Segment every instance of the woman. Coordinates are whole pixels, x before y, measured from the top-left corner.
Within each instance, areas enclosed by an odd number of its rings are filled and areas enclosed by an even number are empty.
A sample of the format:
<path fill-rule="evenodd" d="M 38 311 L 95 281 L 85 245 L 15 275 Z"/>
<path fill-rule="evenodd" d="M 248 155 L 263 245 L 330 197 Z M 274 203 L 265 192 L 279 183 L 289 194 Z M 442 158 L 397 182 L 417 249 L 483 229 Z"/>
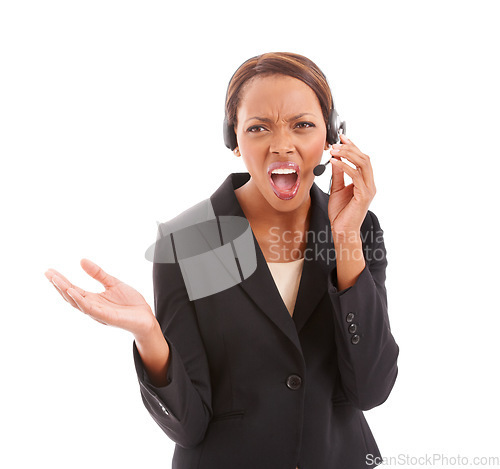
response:
<path fill-rule="evenodd" d="M 380 453 L 362 412 L 385 402 L 397 377 L 398 347 L 390 331 L 385 284 L 386 256 L 382 230 L 375 214 L 367 210 L 376 192 L 370 159 L 342 134 L 340 143 L 330 145 L 327 127 L 334 102 L 326 79 L 315 63 L 300 55 L 289 53 L 268 53 L 246 60 L 232 77 L 227 90 L 225 131 L 236 156 L 242 158 L 249 173 L 231 174 L 209 200 L 215 216 L 239 216 L 248 220 L 255 241 L 256 270 L 231 287 L 191 301 L 178 262 L 154 262 L 153 271 L 156 317 L 142 295 L 105 272 L 89 260 L 81 259 L 82 268 L 106 288 L 100 295 L 81 290 L 52 268 L 45 272 L 67 302 L 100 322 L 129 330 L 134 336 L 133 351 L 143 402 L 157 424 L 176 444 L 172 467 L 180 469 L 295 469 L 367 468 L 380 464 Z M 313 170 L 321 161 L 323 151 L 330 149 L 332 180 L 330 195 L 323 193 L 314 182 Z M 344 172 L 352 178 L 353 184 L 344 186 Z"/>

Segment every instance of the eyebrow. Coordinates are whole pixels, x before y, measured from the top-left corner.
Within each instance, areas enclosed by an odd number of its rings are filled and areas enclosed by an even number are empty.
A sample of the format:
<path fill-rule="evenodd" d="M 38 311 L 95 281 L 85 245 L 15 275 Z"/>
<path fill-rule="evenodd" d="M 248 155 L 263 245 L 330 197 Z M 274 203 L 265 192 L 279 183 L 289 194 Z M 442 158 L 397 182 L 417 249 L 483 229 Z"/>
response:
<path fill-rule="evenodd" d="M 254 119 L 266 122 L 272 123 L 272 121 L 271 119 L 262 117 L 255 116 L 248 119 L 244 122 L 246 123 L 253 119 Z M 290 120 L 295 120 L 306 115 L 316 116 L 314 114 L 310 113 L 301 113 L 291 118 Z"/>

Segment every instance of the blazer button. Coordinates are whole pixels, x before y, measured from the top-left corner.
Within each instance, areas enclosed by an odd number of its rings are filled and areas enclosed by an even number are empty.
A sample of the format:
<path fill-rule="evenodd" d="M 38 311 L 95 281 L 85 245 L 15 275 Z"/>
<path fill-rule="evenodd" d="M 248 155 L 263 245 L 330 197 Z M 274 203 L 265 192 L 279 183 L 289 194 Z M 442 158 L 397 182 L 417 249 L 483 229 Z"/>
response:
<path fill-rule="evenodd" d="M 353 315 L 355 314 L 351 312 L 346 315 L 346 320 L 349 324 L 350 323 L 353 321 L 355 315 Z"/>
<path fill-rule="evenodd" d="M 299 389 L 302 383 L 302 380 L 300 376 L 293 374 L 287 378 L 287 379 L 286 383 L 289 388 L 293 390 L 295 390 Z"/>
<path fill-rule="evenodd" d="M 356 332 L 357 328 L 356 324 L 353 323 L 349 325 L 348 330 L 351 334 L 354 334 Z"/>
<path fill-rule="evenodd" d="M 358 335 L 353 335 L 351 339 L 352 344 L 358 344 L 360 340 L 360 336 Z"/>

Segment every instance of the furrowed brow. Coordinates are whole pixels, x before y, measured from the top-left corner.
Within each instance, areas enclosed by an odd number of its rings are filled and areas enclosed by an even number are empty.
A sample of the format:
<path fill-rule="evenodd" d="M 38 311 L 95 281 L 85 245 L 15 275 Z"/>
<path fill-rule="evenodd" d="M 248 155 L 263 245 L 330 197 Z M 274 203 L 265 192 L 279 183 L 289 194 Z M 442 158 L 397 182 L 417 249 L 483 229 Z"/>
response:
<path fill-rule="evenodd" d="M 268 118 L 256 116 L 250 118 L 245 121 L 245 123 L 249 122 L 251 120 L 258 120 L 260 121 L 272 123 L 272 120 Z M 290 120 L 295 120 L 300 118 L 306 115 L 309 115 L 314 116 L 314 114 L 310 113 L 301 113 L 291 118 Z"/>

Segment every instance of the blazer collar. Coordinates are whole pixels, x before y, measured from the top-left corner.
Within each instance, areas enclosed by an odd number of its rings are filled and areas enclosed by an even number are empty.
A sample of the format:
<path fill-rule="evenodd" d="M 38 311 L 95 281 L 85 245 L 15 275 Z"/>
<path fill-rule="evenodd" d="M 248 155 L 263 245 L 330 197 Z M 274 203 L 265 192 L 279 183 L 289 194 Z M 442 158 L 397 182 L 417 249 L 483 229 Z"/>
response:
<path fill-rule="evenodd" d="M 254 273 L 242 282 L 238 284 L 264 313 L 275 323 L 301 352 L 301 347 L 298 334 L 328 289 L 328 276 L 336 266 L 334 245 L 327 211 L 328 197 L 314 182 L 310 190 L 311 200 L 311 216 L 304 263 L 295 308 L 291 317 L 281 297 L 253 231 L 257 261 L 257 267 Z M 231 173 L 210 198 L 216 216 L 226 215 L 246 217 L 233 190 L 240 187 L 250 179 L 249 173 Z"/>

